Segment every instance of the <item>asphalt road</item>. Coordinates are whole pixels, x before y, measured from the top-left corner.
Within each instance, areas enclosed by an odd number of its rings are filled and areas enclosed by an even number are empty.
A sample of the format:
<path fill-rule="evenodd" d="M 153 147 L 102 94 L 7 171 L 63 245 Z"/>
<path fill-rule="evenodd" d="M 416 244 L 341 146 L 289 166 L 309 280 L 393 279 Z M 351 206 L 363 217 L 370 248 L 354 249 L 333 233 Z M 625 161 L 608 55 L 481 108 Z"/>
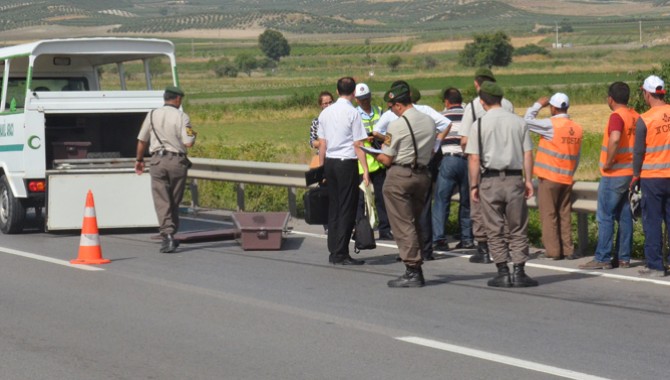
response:
<path fill-rule="evenodd" d="M 667 357 L 670 305 L 669 280 L 636 281 L 635 268 L 608 270 L 604 276 L 575 270 L 577 263 L 532 259 L 526 272 L 540 281 L 540 287 L 525 289 L 493 289 L 485 283 L 496 272 L 493 265 L 469 264 L 466 251 L 452 251 L 425 265 L 427 286 L 420 289 L 389 289 L 385 283 L 402 272 L 402 265 L 394 260 L 397 252 L 392 241 L 358 255 L 368 261 L 361 267 L 335 267 L 327 263 L 327 249 L 319 228 L 294 219 L 281 251 L 243 251 L 237 241 L 211 241 L 182 245 L 176 254 L 160 254 L 152 233 L 105 233 L 101 236 L 103 256 L 113 263 L 92 267 L 67 265 L 77 255 L 79 234 L 32 233 L 0 236 L 0 379 L 499 379 L 669 379 L 670 365 Z M 226 221 L 204 225 L 201 221 L 185 220 L 184 230 L 231 227 Z"/>

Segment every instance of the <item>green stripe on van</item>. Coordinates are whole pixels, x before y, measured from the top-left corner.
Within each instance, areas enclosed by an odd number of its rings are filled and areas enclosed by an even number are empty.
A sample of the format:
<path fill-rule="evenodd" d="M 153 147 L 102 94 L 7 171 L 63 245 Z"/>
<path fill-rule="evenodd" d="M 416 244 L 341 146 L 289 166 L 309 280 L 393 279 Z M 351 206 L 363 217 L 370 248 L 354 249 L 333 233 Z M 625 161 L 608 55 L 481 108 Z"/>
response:
<path fill-rule="evenodd" d="M 24 144 L 17 144 L 13 145 L 0 145 L 0 152 L 6 152 L 19 151 L 23 151 L 24 147 Z"/>

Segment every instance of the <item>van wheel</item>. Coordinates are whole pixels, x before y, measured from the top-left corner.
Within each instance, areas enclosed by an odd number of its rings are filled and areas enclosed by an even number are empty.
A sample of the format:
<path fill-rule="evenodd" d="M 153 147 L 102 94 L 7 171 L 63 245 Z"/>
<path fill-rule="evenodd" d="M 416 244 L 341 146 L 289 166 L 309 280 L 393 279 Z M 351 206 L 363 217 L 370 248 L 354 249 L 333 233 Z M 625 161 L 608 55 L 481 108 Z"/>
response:
<path fill-rule="evenodd" d="M 6 234 L 15 234 L 23 231 L 26 212 L 25 208 L 19 199 L 15 198 L 9 185 L 7 178 L 4 175 L 0 177 L 0 230 Z"/>

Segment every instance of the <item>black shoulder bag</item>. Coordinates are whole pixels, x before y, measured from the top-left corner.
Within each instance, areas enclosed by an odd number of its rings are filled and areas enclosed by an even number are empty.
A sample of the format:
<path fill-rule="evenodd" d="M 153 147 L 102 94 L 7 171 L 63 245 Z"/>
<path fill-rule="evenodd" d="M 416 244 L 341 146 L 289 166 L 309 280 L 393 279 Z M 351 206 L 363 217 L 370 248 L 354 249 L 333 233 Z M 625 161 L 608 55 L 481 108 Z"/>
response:
<path fill-rule="evenodd" d="M 362 250 L 376 249 L 376 244 L 374 236 L 374 232 L 370 224 L 367 211 L 367 207 L 365 207 L 365 210 L 361 218 L 356 222 L 355 229 L 353 234 L 354 246 L 354 252 L 358 254 Z"/>

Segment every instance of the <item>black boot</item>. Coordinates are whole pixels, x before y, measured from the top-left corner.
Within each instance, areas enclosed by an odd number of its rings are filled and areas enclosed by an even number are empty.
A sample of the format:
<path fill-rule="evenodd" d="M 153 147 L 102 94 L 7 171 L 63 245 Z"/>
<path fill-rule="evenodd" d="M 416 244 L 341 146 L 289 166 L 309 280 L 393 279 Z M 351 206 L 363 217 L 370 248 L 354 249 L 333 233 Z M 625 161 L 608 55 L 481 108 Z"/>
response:
<path fill-rule="evenodd" d="M 493 287 L 503 287 L 507 288 L 512 286 L 510 279 L 510 272 L 506 262 L 501 263 L 496 263 L 496 267 L 498 268 L 498 272 L 497 276 L 492 279 L 488 281 L 488 286 Z"/>
<path fill-rule="evenodd" d="M 512 282 L 512 286 L 517 287 L 531 287 L 538 286 L 539 283 L 525 274 L 525 262 L 520 264 L 514 264 L 513 267 Z"/>
<path fill-rule="evenodd" d="M 160 252 L 163 253 L 170 253 L 174 252 L 179 245 L 179 241 L 175 240 L 172 234 L 168 234 L 163 237 L 163 240 L 160 248 Z"/>
<path fill-rule="evenodd" d="M 410 266 L 406 265 L 406 271 L 403 275 L 396 279 L 392 280 L 387 283 L 388 287 L 395 288 L 424 287 L 425 283 L 421 266 Z"/>
<path fill-rule="evenodd" d="M 472 263 L 478 263 L 487 264 L 493 262 L 490 256 L 487 242 L 478 242 L 477 252 L 470 257 L 469 261 Z"/>

